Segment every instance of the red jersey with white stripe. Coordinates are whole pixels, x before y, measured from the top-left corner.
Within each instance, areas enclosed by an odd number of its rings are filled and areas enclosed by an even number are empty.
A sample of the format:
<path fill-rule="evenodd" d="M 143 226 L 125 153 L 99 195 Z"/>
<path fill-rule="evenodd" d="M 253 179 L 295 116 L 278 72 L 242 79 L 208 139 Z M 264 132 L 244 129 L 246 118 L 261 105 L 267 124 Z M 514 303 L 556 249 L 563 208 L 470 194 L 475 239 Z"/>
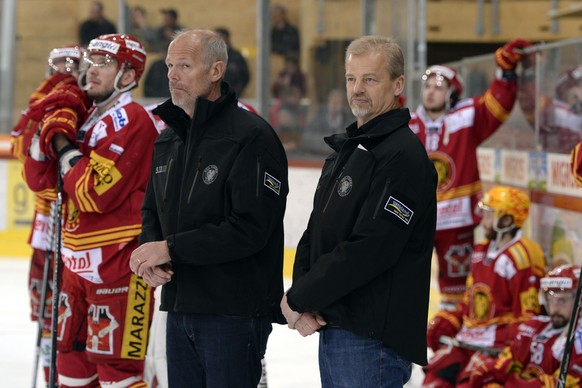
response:
<path fill-rule="evenodd" d="M 437 199 L 438 203 L 437 230 L 443 230 L 475 225 L 479 224 L 479 218 L 474 211 L 482 191 L 478 168 L 476 150 L 481 143 L 494 133 L 510 114 L 516 97 L 516 82 L 495 79 L 491 82 L 490 87 L 482 96 L 465 99 L 458 102 L 450 112 L 433 121 L 422 106 L 412 113 L 409 126 L 424 144 L 430 159 L 432 160 L 438 173 Z"/>
<path fill-rule="evenodd" d="M 65 213 L 64 217 L 62 258 L 67 268 L 89 281 L 99 284 L 119 278 L 120 274 L 128 271 L 126 262 L 118 263 L 115 259 L 117 253 L 128 243 L 137 238 L 141 230 L 141 206 L 150 173 L 153 144 L 158 132 L 152 116 L 144 107 L 133 101 L 130 92 L 122 94 L 114 106 L 101 115 L 93 108 L 84 124 L 79 128 L 75 144 L 83 155 L 77 163 L 63 178 Z M 39 175 L 39 169 L 46 165 L 46 173 L 36 181 L 54 185 L 55 162 L 35 162 L 28 158 L 24 168 L 37 169 L 33 173 Z M 36 190 L 46 189 L 37 185 Z"/>

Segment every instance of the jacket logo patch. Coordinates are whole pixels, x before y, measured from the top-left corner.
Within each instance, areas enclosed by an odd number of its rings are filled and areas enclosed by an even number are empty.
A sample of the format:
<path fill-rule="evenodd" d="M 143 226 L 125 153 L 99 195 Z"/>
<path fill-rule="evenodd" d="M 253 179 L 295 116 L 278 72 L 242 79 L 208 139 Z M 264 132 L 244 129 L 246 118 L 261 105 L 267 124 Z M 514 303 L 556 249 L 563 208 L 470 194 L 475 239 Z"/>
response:
<path fill-rule="evenodd" d="M 340 181 L 338 185 L 338 195 L 341 197 L 346 197 L 351 191 L 353 185 L 352 178 L 349 176 L 344 176 Z"/>
<path fill-rule="evenodd" d="M 202 178 L 204 183 L 208 185 L 212 183 L 216 180 L 218 173 L 218 167 L 215 165 L 208 165 L 203 171 Z"/>
<path fill-rule="evenodd" d="M 156 166 L 155 169 L 155 174 L 159 174 L 164 173 L 167 171 L 167 165 L 163 165 L 159 166 Z"/>
<path fill-rule="evenodd" d="M 271 175 L 269 173 L 265 172 L 264 179 L 264 186 L 268 188 L 274 192 L 278 195 L 280 195 L 281 183 L 280 181 Z"/>
<path fill-rule="evenodd" d="M 393 214 L 399 218 L 408 225 L 410 222 L 414 213 L 413 211 L 397 199 L 390 196 L 384 208 L 387 211 Z"/>

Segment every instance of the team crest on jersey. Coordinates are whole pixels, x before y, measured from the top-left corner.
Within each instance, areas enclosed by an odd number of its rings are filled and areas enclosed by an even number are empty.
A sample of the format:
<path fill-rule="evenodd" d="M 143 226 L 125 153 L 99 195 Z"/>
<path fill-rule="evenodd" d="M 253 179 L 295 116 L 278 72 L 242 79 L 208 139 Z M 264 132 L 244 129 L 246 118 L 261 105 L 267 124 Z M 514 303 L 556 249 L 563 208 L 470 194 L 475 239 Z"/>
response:
<path fill-rule="evenodd" d="M 270 174 L 266 172 L 265 171 L 264 178 L 264 183 L 263 181 L 264 186 L 268 188 L 274 192 L 278 195 L 280 195 L 281 186 L 281 182 L 276 178 Z"/>
<path fill-rule="evenodd" d="M 203 171 L 202 178 L 204 183 L 208 185 L 212 183 L 216 180 L 218 173 L 218 167 L 215 165 L 208 165 Z"/>
<path fill-rule="evenodd" d="M 449 189 L 451 185 L 454 180 L 456 173 L 455 169 L 455 165 L 452 159 L 446 154 L 442 152 L 429 152 L 428 154 L 429 158 L 433 163 L 438 175 L 437 192 L 443 192 Z"/>
<path fill-rule="evenodd" d="M 471 287 L 470 292 L 470 300 L 472 305 L 472 309 L 470 309 L 470 318 L 479 321 L 488 319 L 494 316 L 495 311 L 492 294 L 488 286 L 482 283 L 476 283 Z"/>
<path fill-rule="evenodd" d="M 119 324 L 109 310 L 109 306 L 105 305 L 96 305 L 92 304 L 89 308 L 88 315 L 89 315 L 87 345 L 86 350 L 93 353 L 102 354 L 113 354 L 114 346 L 114 332 L 119 326 Z"/>
<path fill-rule="evenodd" d="M 344 176 L 340 181 L 338 185 L 338 189 L 337 189 L 339 197 L 346 197 L 351 191 L 353 186 L 353 182 L 351 177 L 349 176 Z"/>
<path fill-rule="evenodd" d="M 393 214 L 400 219 L 406 224 L 409 224 L 413 216 L 414 212 L 410 208 L 405 205 L 399 200 L 391 196 L 390 196 L 385 206 L 384 205 L 384 210 L 388 211 L 388 212 Z"/>
<path fill-rule="evenodd" d="M 72 232 L 79 228 L 79 210 L 75 206 L 74 202 L 69 198 L 67 201 L 67 218 L 65 223 L 64 228 L 67 232 Z"/>

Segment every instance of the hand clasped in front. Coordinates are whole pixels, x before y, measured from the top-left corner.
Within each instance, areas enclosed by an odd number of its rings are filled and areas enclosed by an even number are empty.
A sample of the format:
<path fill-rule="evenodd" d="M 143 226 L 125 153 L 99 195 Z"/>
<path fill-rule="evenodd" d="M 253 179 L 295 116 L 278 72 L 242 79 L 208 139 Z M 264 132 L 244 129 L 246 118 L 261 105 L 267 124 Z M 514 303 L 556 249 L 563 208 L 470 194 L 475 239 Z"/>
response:
<path fill-rule="evenodd" d="M 157 241 L 143 244 L 134 250 L 131 255 L 129 263 L 132 272 L 142 277 L 147 284 L 153 287 L 161 286 L 169 282 L 173 274 L 172 266 L 170 260 L 169 250 L 166 241 Z"/>

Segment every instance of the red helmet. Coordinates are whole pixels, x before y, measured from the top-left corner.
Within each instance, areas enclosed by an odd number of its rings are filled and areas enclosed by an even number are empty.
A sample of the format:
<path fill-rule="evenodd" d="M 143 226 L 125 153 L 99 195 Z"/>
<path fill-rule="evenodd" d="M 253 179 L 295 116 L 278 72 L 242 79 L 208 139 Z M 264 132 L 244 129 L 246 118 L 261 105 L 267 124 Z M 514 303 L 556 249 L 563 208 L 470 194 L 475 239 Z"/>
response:
<path fill-rule="evenodd" d="M 566 101 L 566 94 L 568 90 L 573 87 L 578 85 L 582 85 L 582 64 L 568 69 L 561 73 L 558 77 L 556 81 L 556 97 L 562 101 Z"/>
<path fill-rule="evenodd" d="M 564 264 L 566 265 L 561 265 L 551 270 L 541 279 L 540 284 L 539 295 L 540 303 L 546 306 L 546 312 L 548 308 L 547 299 L 547 293 L 560 293 L 569 292 L 575 294 L 578 286 L 580 273 L 580 266 L 573 264 Z"/>
<path fill-rule="evenodd" d="M 432 76 L 436 76 L 437 81 L 447 80 L 451 94 L 455 94 L 459 99 L 462 94 L 463 90 L 463 81 L 459 74 L 454 68 L 442 65 L 433 65 L 428 68 L 422 76 L 422 80 L 425 81 Z"/>
<path fill-rule="evenodd" d="M 580 266 L 573 264 L 563 264 L 549 271 L 540 281 L 540 289 L 545 292 L 549 291 L 562 292 L 575 292 L 578 286 L 580 271 Z"/>
<path fill-rule="evenodd" d="M 82 55 L 82 50 L 79 46 L 75 45 L 65 45 L 67 46 L 57 47 L 50 51 L 49 55 L 47 60 L 49 68 L 49 73 L 52 73 L 60 71 L 56 64 L 60 61 L 65 61 L 66 72 L 71 72 L 71 66 L 74 64 L 78 66 L 80 62 Z"/>
<path fill-rule="evenodd" d="M 119 70 L 124 70 L 132 68 L 136 71 L 136 82 L 138 82 L 144 72 L 146 61 L 146 52 L 143 46 L 135 37 L 125 34 L 106 34 L 98 37 L 90 41 L 86 54 L 86 59 L 92 54 L 101 54 L 114 59 L 119 63 Z"/>

